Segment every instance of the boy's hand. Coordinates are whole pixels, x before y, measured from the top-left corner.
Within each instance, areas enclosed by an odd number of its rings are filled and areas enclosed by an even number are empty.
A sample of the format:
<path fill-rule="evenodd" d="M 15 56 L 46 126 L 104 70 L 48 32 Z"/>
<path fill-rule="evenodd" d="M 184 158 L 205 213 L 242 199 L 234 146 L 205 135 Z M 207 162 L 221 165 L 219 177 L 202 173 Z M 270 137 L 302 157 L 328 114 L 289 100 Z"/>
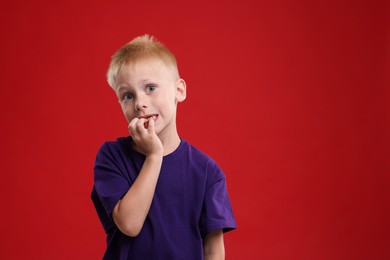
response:
<path fill-rule="evenodd" d="M 163 158 L 163 146 L 161 141 L 155 131 L 154 116 L 147 118 L 143 117 L 139 118 L 134 118 L 129 124 L 128 128 L 134 142 L 134 148 L 139 152 L 146 156 L 145 160 L 136 179 L 122 199 L 118 201 L 114 208 L 112 215 L 115 223 L 121 232 L 131 237 L 137 237 L 141 231 L 148 213 L 150 209 L 161 169 Z"/>
<path fill-rule="evenodd" d="M 153 117 L 147 119 L 145 118 L 134 118 L 130 123 L 128 127 L 129 130 L 138 150 L 147 157 L 152 155 L 156 155 L 163 156 L 163 146 L 161 141 L 155 132 L 154 125 L 154 121 Z"/>

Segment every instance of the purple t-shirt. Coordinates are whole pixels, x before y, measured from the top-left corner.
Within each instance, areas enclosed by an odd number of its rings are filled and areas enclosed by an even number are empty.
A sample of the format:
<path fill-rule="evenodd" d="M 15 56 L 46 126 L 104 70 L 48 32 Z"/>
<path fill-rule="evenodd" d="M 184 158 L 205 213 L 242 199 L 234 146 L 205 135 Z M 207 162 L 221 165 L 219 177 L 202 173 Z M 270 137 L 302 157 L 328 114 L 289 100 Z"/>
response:
<path fill-rule="evenodd" d="M 108 142 L 102 145 L 97 155 L 94 170 L 94 186 L 92 192 L 92 199 L 107 236 L 107 248 L 103 259 L 168 259 L 172 260 L 177 259 L 195 260 L 203 259 L 202 239 L 210 232 L 221 229 L 225 232 L 235 229 L 236 225 L 226 187 L 225 175 L 212 159 L 183 140 L 174 152 L 163 157 L 163 162 L 151 207 L 140 234 L 136 238 L 129 237 L 120 232 L 112 218 L 112 212 L 116 204 L 127 192 L 136 179 L 146 157 L 135 151 L 131 146 L 132 137 L 118 138 L 115 142 Z"/>

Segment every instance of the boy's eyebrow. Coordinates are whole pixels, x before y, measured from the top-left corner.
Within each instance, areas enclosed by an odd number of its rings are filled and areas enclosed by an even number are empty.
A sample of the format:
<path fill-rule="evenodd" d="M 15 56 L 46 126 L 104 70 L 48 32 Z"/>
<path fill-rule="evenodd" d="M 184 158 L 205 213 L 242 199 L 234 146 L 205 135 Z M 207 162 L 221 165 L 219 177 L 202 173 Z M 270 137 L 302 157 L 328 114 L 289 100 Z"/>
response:
<path fill-rule="evenodd" d="M 150 83 L 154 82 L 152 79 L 148 78 L 141 80 L 139 83 L 142 85 L 146 83 Z M 119 93 L 121 89 L 129 87 L 130 87 L 132 86 L 123 85 L 119 85 L 116 91 L 118 93 Z"/>
<path fill-rule="evenodd" d="M 117 90 L 116 88 L 116 93 L 118 93 L 122 90 L 121 89 L 125 88 L 122 86 L 118 86 Z"/>
<path fill-rule="evenodd" d="M 121 89 L 126 88 L 126 86 L 120 85 L 119 85 L 117 89 L 117 91 Z"/>
<path fill-rule="evenodd" d="M 125 84 L 123 85 L 118 85 L 118 87 L 116 91 L 117 93 L 121 91 L 123 89 L 130 88 L 132 87 Z"/>

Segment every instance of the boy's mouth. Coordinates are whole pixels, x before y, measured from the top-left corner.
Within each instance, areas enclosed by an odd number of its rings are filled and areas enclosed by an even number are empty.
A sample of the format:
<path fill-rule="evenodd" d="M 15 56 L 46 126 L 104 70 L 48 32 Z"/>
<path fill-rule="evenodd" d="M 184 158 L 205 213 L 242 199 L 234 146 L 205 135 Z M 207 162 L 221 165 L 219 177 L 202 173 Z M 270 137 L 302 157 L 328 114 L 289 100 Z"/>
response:
<path fill-rule="evenodd" d="M 143 119 L 141 118 L 148 119 L 153 118 L 155 120 L 158 116 L 158 114 L 146 114 L 148 115 L 144 115 L 137 118 L 139 119 Z"/>
<path fill-rule="evenodd" d="M 140 119 L 142 119 L 143 118 L 148 120 L 144 122 L 144 126 L 147 130 L 149 125 L 149 120 L 151 119 L 156 120 L 158 116 L 158 114 L 146 114 L 148 115 L 144 115 L 137 118 Z"/>

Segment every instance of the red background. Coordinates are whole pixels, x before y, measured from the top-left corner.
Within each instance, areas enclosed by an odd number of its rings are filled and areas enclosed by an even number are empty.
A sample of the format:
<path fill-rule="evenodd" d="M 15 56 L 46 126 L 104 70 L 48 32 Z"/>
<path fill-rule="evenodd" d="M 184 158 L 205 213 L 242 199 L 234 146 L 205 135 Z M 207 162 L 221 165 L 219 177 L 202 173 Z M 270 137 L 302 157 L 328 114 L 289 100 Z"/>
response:
<path fill-rule="evenodd" d="M 188 86 L 188 99 L 180 105 L 178 123 L 181 136 L 213 157 L 225 171 L 231 198 L 239 228 L 225 236 L 227 259 L 390 259 L 389 74 L 389 6 L 383 1 L 312 1 L 308 0 L 248 1 L 91 1 L 4 1 L 0 4 L 1 54 L 0 87 L 1 171 L 0 194 L 1 218 L 0 259 L 100 259 L 105 249 L 105 237 L 90 199 L 95 154 L 102 143 L 127 134 L 127 125 L 113 93 L 105 82 L 105 73 L 110 57 L 115 50 L 136 36 L 146 33 L 153 34 L 176 54 L 181 74 Z"/>

